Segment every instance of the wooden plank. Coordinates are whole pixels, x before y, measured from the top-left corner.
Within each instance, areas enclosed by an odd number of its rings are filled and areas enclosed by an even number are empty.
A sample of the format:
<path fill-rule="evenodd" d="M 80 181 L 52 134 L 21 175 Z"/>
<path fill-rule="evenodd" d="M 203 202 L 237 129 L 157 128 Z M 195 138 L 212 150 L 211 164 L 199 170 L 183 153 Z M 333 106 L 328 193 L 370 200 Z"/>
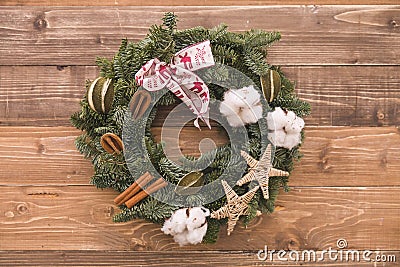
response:
<path fill-rule="evenodd" d="M 311 127 L 306 129 L 306 139 L 301 150 L 304 156 L 296 166 L 295 170 L 290 179 L 290 186 L 359 186 L 363 185 L 368 186 L 399 185 L 400 179 L 400 164 L 398 160 L 400 156 L 400 132 L 397 128 L 351 127 L 346 128 L 334 127 Z M 194 127 L 182 129 L 180 136 L 165 134 L 165 138 L 161 139 L 160 128 L 154 128 L 154 136 L 159 143 L 162 139 L 168 147 L 179 147 L 183 154 L 200 155 L 201 140 L 211 139 L 218 146 L 226 143 L 228 139 L 225 134 L 220 131 L 204 129 L 200 132 Z M 170 157 L 178 162 L 179 158 Z M 210 151 L 215 146 L 211 146 Z"/>
<path fill-rule="evenodd" d="M 309 67 L 285 68 L 289 76 L 297 85 L 297 93 L 300 98 L 310 102 L 311 106 L 311 115 L 305 119 L 308 125 L 328 126 L 332 125 L 347 126 L 375 126 L 396 125 L 400 125 L 400 73 L 396 67 L 370 66 L 372 67 Z"/>
<path fill-rule="evenodd" d="M 283 37 L 280 43 L 270 48 L 269 61 L 274 64 L 283 65 L 348 64 L 386 64 L 397 65 L 400 57 L 399 6 L 273 6 L 265 7 L 239 6 L 233 7 L 2 7 L 0 11 L 0 39 L 2 44 L 0 48 L 0 65 L 92 65 L 96 56 L 112 57 L 117 51 L 121 39 L 126 37 L 134 41 L 142 39 L 146 34 L 150 25 L 160 23 L 160 19 L 165 11 L 173 11 L 180 17 L 179 28 L 190 28 L 198 25 L 212 27 L 224 22 L 229 25 L 232 31 L 242 31 L 254 28 L 281 31 Z"/>
<path fill-rule="evenodd" d="M 400 187 L 365 188 L 349 187 L 313 188 L 296 187 L 288 193 L 282 193 L 277 200 L 278 209 L 271 215 L 265 215 L 258 217 L 245 228 L 242 223 L 238 223 L 232 236 L 226 236 L 226 227 L 222 227 L 218 243 L 179 247 L 171 238 L 160 231 L 160 226 L 140 220 L 119 224 L 113 223 L 111 217 L 119 210 L 112 204 L 116 193 L 109 190 L 99 190 L 90 186 L 64 186 L 57 187 L 43 186 L 39 187 L 21 186 L 14 187 L 0 186 L 0 235 L 1 239 L 0 250 L 164 250 L 260 250 L 266 245 L 271 249 L 286 249 L 299 250 L 310 249 L 321 250 L 336 246 L 336 241 L 341 238 L 346 239 L 349 249 L 392 250 L 399 250 Z"/>
<path fill-rule="evenodd" d="M 0 127 L 0 180 L 0 184 L 13 185 L 29 184 L 38 185 L 74 185 L 78 184 L 85 185 L 89 184 L 90 177 L 93 175 L 93 168 L 88 160 L 84 159 L 75 148 L 74 140 L 81 132 L 71 127 L 51 127 L 47 128 L 35 127 L 11 128 L 5 127 Z"/>
<path fill-rule="evenodd" d="M 400 136 L 398 130 L 393 127 L 383 127 L 379 128 L 371 127 L 308 127 L 306 133 L 307 138 L 301 150 L 304 156 L 290 178 L 289 186 L 400 186 L 400 175 L 398 171 L 400 167 Z M 80 132 L 70 127 L 0 127 L 0 185 L 87 185 L 93 172 L 90 162 L 84 159 L 76 150 L 73 141 Z M 206 138 L 210 138 L 218 145 L 225 143 L 227 139 L 214 127 L 211 131 L 204 129 L 200 132 L 193 127 L 183 129 L 180 135 L 180 141 L 183 153 L 188 154 L 198 155 L 200 141 Z M 155 136 L 159 140 L 161 128 L 153 128 Z M 166 143 L 173 143 L 174 140 L 166 138 Z"/>
<path fill-rule="evenodd" d="M 291 267 L 302 265 L 307 266 L 371 266 L 371 262 L 362 261 L 354 263 L 350 263 L 346 261 L 338 261 L 328 260 L 315 262 L 303 261 L 298 262 L 294 261 L 280 261 L 275 259 L 275 261 L 261 261 L 256 257 L 257 252 L 239 251 L 157 251 L 157 255 L 149 251 L 132 252 L 128 251 L 67 251 L 14 251 L 0 252 L 0 264 L 11 267 L 16 266 L 30 266 L 34 267 L 39 266 L 74 266 L 79 267 L 106 266 L 110 267 L 117 266 L 216 266 L 263 266 L 267 263 L 275 265 Z M 394 255 L 398 261 L 400 256 L 400 252 L 396 251 L 378 251 L 383 255 Z M 397 262 L 374 262 L 374 266 L 397 266 Z M 317 255 L 321 255 L 320 251 Z"/>
<path fill-rule="evenodd" d="M 392 179 L 400 180 L 400 164 L 397 162 L 400 157 L 400 133 L 398 129 L 386 127 L 382 128 L 366 127 L 361 128 L 359 127 L 338 128 L 328 127 L 324 128 L 320 127 L 314 127 L 316 128 L 306 129 L 306 139 L 301 149 L 304 156 L 299 163 L 295 165 L 295 169 L 291 177 L 290 184 L 296 185 L 329 186 L 338 186 L 342 185 L 355 186 L 359 184 L 379 186 L 381 184 L 393 185 L 398 183 L 391 183 Z"/>
<path fill-rule="evenodd" d="M 200 0 L 155 0 L 151 1 L 137 0 L 133 2 L 128 0 L 99 0 L 95 2 L 91 1 L 67 0 L 60 0 L 56 1 L 50 0 L 2 0 L 1 5 L 6 6 L 225 6 L 252 5 L 256 6 L 269 5 L 316 5 L 314 4 L 323 5 L 394 5 L 399 3 L 395 0 L 320 0 L 316 1 L 306 0 L 286 0 L 282 1 L 276 0 Z"/>
<path fill-rule="evenodd" d="M 22 125 L 47 126 L 70 125 L 69 119 L 72 114 L 80 109 L 79 102 L 85 93 L 85 79 L 95 79 L 98 72 L 96 67 L 84 67 L 40 66 L 29 67 L 25 66 L 12 66 L 8 67 L 0 67 L 0 125 Z"/>
<path fill-rule="evenodd" d="M 283 70 L 289 78 L 297 83 L 297 92 L 300 98 L 310 102 L 312 109 L 311 116 L 306 118 L 306 124 L 316 126 L 377 126 L 400 125 L 400 66 L 316 66 L 298 67 L 284 67 Z M 69 120 L 70 115 L 79 109 L 79 102 L 85 92 L 84 85 L 86 79 L 94 79 L 98 72 L 95 67 L 89 66 L 56 67 L 52 66 L 0 66 L 0 124 L 6 126 L 65 126 L 70 125 Z M 159 112 L 159 116 L 153 124 L 160 127 L 171 108 L 162 108 Z"/>

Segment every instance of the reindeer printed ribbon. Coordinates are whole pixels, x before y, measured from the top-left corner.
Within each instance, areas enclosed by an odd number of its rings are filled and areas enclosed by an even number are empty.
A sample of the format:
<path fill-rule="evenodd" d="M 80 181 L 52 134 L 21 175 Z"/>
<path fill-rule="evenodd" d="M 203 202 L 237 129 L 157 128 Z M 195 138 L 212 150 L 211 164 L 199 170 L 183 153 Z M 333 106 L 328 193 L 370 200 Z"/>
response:
<path fill-rule="evenodd" d="M 208 114 L 209 96 L 209 89 L 202 79 L 192 72 L 194 71 L 215 65 L 209 40 L 192 45 L 183 49 L 176 53 L 169 64 L 161 61 L 156 58 L 149 61 L 136 73 L 135 78 L 139 85 L 150 91 L 158 91 L 165 87 L 182 100 L 197 117 L 194 123 L 195 126 L 200 129 L 198 118 L 206 123 L 210 129 Z"/>

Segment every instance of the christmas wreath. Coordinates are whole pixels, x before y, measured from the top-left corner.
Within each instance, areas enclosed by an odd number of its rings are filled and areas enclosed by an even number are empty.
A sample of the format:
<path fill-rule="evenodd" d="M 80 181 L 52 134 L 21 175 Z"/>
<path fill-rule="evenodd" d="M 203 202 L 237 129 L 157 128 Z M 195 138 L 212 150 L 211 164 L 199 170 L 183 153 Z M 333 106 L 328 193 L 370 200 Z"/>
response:
<path fill-rule="evenodd" d="M 303 138 L 304 116 L 309 114 L 310 105 L 296 97 L 293 83 L 286 78 L 279 67 L 270 65 L 266 62 L 267 47 L 281 38 L 279 33 L 253 30 L 242 33 L 229 32 L 224 24 L 211 29 L 199 27 L 179 31 L 176 26 L 177 18 L 173 13 L 165 13 L 162 25 L 152 25 L 146 38 L 136 43 L 123 40 L 119 50 L 113 59 L 98 58 L 97 63 L 100 68 L 100 77 L 86 83 L 87 92 L 81 102 L 81 110 L 71 116 L 72 125 L 84 131 L 76 140 L 77 149 L 86 157 L 91 159 L 95 170 L 91 182 L 99 188 L 112 188 L 121 194 L 116 194 L 115 203 L 120 206 L 121 212 L 114 217 L 115 223 L 140 218 L 163 224 L 162 231 L 173 236 L 181 245 L 215 241 L 221 224 L 228 223 L 228 235 L 232 232 L 238 219 L 243 217 L 245 224 L 261 213 L 273 212 L 275 200 L 281 187 L 288 191 L 288 177 L 293 168 L 293 163 L 301 157 L 299 147 Z M 152 122 L 157 116 L 157 107 L 169 105 L 175 106 L 184 102 L 184 110 L 189 111 L 196 127 L 219 127 L 211 119 L 227 131 L 230 139 L 228 143 L 203 154 L 198 158 L 183 155 L 178 163 L 169 159 L 165 142 L 157 143 L 152 133 Z"/>

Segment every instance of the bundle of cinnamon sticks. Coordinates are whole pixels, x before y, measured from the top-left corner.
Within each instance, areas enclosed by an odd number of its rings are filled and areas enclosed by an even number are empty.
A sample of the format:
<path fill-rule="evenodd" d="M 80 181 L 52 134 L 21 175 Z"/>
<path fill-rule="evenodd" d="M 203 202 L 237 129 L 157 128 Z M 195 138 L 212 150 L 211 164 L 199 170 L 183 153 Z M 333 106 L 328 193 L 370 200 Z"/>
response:
<path fill-rule="evenodd" d="M 154 178 L 148 171 L 140 177 L 129 187 L 123 192 L 114 199 L 114 203 L 118 205 L 118 206 L 124 204 L 129 208 L 133 207 L 136 204 L 145 198 L 149 195 L 159 190 L 164 187 L 168 184 L 163 178 L 160 178 L 146 188 L 146 190 L 142 190 L 145 186 L 151 182 Z"/>

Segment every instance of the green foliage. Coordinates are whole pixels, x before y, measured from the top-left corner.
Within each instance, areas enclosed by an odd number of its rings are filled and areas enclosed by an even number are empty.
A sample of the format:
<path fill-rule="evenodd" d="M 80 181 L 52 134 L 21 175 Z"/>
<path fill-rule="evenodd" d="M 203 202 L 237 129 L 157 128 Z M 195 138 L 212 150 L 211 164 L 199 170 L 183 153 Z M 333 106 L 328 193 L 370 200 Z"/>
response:
<path fill-rule="evenodd" d="M 176 52 L 190 45 L 206 40 L 210 41 L 215 61 L 220 64 L 201 70 L 201 75 L 205 81 L 217 81 L 221 84 L 208 84 L 210 90 L 211 104 L 222 99 L 225 91 L 234 83 L 233 87 L 239 88 L 248 84 L 248 80 L 239 80 L 225 65 L 229 66 L 247 75 L 260 88 L 259 76 L 265 74 L 270 68 L 275 69 L 280 73 L 282 80 L 282 90 L 276 99 L 270 104 L 271 108 L 279 106 L 293 111 L 301 117 L 310 114 L 310 107 L 308 103 L 298 98 L 294 92 L 294 84 L 286 78 L 279 67 L 269 65 L 266 61 L 267 47 L 280 39 L 280 33 L 257 30 L 251 30 L 244 33 L 229 32 L 227 26 L 223 24 L 213 28 L 195 27 L 190 29 L 178 30 L 176 25 L 177 19 L 174 13 L 165 13 L 162 25 L 153 25 L 144 39 L 136 43 L 123 39 L 118 52 L 113 59 L 98 58 L 96 62 L 100 69 L 101 76 L 114 79 L 115 96 L 111 111 L 105 115 L 97 113 L 90 109 L 85 95 L 81 102 L 81 110 L 71 116 L 71 124 L 84 132 L 75 141 L 77 149 L 87 158 L 91 159 L 95 172 L 90 181 L 99 188 L 112 188 L 121 193 L 143 173 L 149 170 L 151 165 L 168 181 L 175 184 L 187 173 L 194 169 L 200 170 L 211 166 L 212 171 L 204 175 L 206 184 L 216 180 L 224 173 L 228 182 L 235 182 L 229 179 L 242 170 L 246 170 L 247 166 L 239 152 L 240 148 L 230 144 L 218 148 L 202 156 L 195 161 L 193 157 L 182 158 L 182 165 L 178 165 L 168 159 L 164 153 L 162 144 L 157 144 L 150 132 L 151 123 L 157 114 L 157 106 L 177 103 L 177 99 L 171 92 L 163 95 L 149 115 L 147 121 L 139 122 L 136 130 L 129 130 L 126 137 L 128 141 L 133 141 L 128 153 L 124 155 L 110 155 L 100 146 L 100 139 L 103 134 L 109 132 L 121 135 L 124 122 L 124 116 L 133 95 L 138 88 L 134 75 L 147 61 L 156 57 L 167 63 Z M 164 188 L 129 209 L 124 205 L 120 207 L 122 211 L 114 217 L 114 222 L 124 222 L 136 218 L 144 218 L 154 222 L 161 223 L 180 207 L 167 204 L 170 199 Z M 249 205 L 249 215 L 243 217 L 246 224 L 256 216 L 257 210 L 264 212 L 273 212 L 274 204 L 280 188 L 287 190 L 288 177 L 271 177 L 270 182 L 270 199 L 265 200 L 259 190 Z M 250 141 L 244 145 L 253 157 L 258 158 L 266 144 L 260 142 L 268 133 L 266 126 L 256 124 L 245 127 Z M 291 172 L 293 168 L 293 162 L 301 157 L 298 147 L 291 149 L 277 148 L 273 162 L 274 167 Z M 213 198 L 215 194 L 223 194 L 222 186 L 218 183 L 211 191 L 191 196 L 174 196 L 189 206 L 196 206 Z M 221 223 L 227 221 L 208 218 L 208 230 L 203 242 L 216 242 Z M 226 196 L 204 205 L 209 209 L 215 210 L 226 204 Z M 235 186 L 234 190 L 240 195 L 248 191 L 248 185 L 240 187 Z M 146 134 L 144 140 L 138 137 L 140 129 L 144 129 Z M 128 165 L 135 170 L 135 175 L 129 171 Z M 143 146 L 147 151 L 147 155 L 141 154 Z M 89 88 L 91 81 L 87 81 L 85 88 Z M 224 86 L 225 80 L 231 83 Z M 270 110 L 263 110 L 265 115 Z"/>

